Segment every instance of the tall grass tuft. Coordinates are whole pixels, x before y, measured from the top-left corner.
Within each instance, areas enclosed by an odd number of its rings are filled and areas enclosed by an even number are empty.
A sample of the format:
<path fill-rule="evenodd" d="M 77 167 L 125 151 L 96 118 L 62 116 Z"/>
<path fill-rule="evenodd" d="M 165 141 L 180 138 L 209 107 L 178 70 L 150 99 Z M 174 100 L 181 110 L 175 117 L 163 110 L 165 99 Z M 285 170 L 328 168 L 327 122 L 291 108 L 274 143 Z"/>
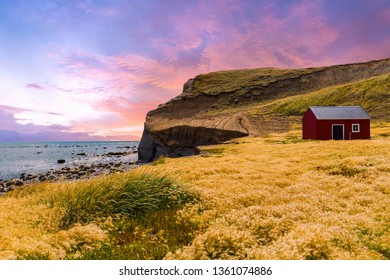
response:
<path fill-rule="evenodd" d="M 186 205 L 197 204 L 197 194 L 190 191 L 181 184 L 177 184 L 172 179 L 156 174 L 153 169 L 140 172 L 136 170 L 125 173 L 98 177 L 87 180 L 41 183 L 21 188 L 0 197 L 0 259 L 161 259 L 169 252 L 187 245 L 192 241 L 198 225 L 180 217 L 180 210 Z"/>
<path fill-rule="evenodd" d="M 62 183 L 66 185 L 61 187 L 56 191 L 50 190 L 46 196 L 42 197 L 42 202 L 53 207 L 59 207 L 63 209 L 65 213 L 62 220 L 62 228 L 68 228 L 76 223 L 80 223 L 84 224 L 95 220 L 100 217 L 106 217 L 116 215 L 124 215 L 128 217 L 133 217 L 154 211 L 165 209 L 174 208 L 181 204 L 185 204 L 193 199 L 194 195 L 189 192 L 166 177 L 160 177 L 148 174 L 132 175 L 114 175 L 76 183 Z"/>

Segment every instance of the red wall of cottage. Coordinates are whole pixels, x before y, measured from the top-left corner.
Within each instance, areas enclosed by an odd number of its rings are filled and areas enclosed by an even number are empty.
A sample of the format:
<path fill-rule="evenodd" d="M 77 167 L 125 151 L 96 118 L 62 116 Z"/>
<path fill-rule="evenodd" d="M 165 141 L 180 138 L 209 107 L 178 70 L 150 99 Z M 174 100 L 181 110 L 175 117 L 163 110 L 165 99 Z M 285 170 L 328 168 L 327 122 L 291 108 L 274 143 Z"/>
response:
<path fill-rule="evenodd" d="M 360 120 L 317 120 L 314 114 L 310 109 L 305 114 L 302 121 L 302 138 L 307 139 L 328 140 L 332 139 L 332 124 L 344 124 L 344 140 L 363 139 L 370 139 L 370 119 Z M 360 124 L 360 132 L 352 132 L 352 124 Z"/>
<path fill-rule="evenodd" d="M 344 140 L 363 139 L 370 139 L 370 120 L 317 120 L 317 134 L 315 139 L 322 140 L 328 140 L 332 139 L 332 124 L 344 124 Z M 360 132 L 352 132 L 352 124 L 360 124 Z"/>
<path fill-rule="evenodd" d="M 317 120 L 314 114 L 311 110 L 308 110 L 305 114 L 302 121 L 303 122 L 303 126 L 302 133 L 303 133 L 302 138 L 305 139 L 317 139 Z"/>

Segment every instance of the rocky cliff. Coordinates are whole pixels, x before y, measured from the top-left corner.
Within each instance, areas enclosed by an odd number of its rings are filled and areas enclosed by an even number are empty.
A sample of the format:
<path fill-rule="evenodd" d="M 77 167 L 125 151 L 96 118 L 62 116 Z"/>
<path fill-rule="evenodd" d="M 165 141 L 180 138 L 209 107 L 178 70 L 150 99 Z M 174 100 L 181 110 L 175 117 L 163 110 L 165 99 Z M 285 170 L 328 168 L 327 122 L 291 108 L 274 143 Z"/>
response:
<path fill-rule="evenodd" d="M 138 150 L 140 162 L 149 162 L 163 155 L 173 157 L 191 155 L 197 152 L 197 146 L 220 143 L 231 139 L 250 135 L 255 136 L 260 136 L 275 132 L 285 131 L 289 129 L 291 124 L 300 122 L 300 114 L 306 105 L 302 100 L 310 100 L 310 96 L 327 96 L 332 93 L 338 92 L 340 100 L 336 101 L 330 98 L 316 98 L 322 102 L 313 105 L 360 105 L 364 108 L 371 105 L 364 104 L 364 92 L 360 92 L 360 83 L 368 81 L 364 86 L 375 84 L 371 79 L 378 77 L 386 81 L 386 88 L 389 83 L 390 59 L 326 67 L 297 69 L 286 69 L 266 68 L 223 71 L 199 75 L 189 80 L 184 84 L 182 93 L 175 98 L 151 111 L 147 114 L 144 130 Z M 291 106 L 301 106 L 300 110 L 291 112 L 284 111 L 286 101 Z M 351 97 L 347 94 L 348 90 L 358 91 L 356 95 Z M 386 102 L 390 100 L 389 96 L 385 96 Z"/>

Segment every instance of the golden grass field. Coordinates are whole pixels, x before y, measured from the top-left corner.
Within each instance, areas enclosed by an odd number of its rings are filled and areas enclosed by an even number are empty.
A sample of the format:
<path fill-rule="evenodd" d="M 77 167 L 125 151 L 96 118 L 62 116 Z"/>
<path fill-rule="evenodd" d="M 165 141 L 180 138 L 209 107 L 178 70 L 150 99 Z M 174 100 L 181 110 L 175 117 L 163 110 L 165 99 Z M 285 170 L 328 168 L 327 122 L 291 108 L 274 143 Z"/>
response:
<path fill-rule="evenodd" d="M 372 140 L 336 141 L 301 141 L 300 127 L 285 134 L 272 134 L 263 138 L 241 138 L 226 144 L 204 147 L 201 155 L 175 159 L 161 158 L 153 164 L 143 166 L 134 171 L 110 179 L 114 180 L 135 174 L 155 174 L 169 178 L 199 195 L 199 199 L 188 204 L 173 213 L 177 224 L 191 224 L 190 239 L 180 246 L 165 245 L 165 259 L 319 259 L 390 259 L 390 123 L 373 123 Z M 44 198 L 65 187 L 78 188 L 85 182 L 43 184 L 16 191 L 0 197 L 0 259 L 37 258 L 63 259 L 75 257 L 96 249 L 107 241 L 113 218 L 108 216 L 76 223 L 66 228 L 60 226 L 65 209 L 48 203 L 42 203 Z M 164 244 L 163 229 L 154 234 L 147 234 L 157 231 L 149 224 L 137 240 L 142 242 Z M 134 227 L 132 231 L 139 231 L 139 227 Z"/>

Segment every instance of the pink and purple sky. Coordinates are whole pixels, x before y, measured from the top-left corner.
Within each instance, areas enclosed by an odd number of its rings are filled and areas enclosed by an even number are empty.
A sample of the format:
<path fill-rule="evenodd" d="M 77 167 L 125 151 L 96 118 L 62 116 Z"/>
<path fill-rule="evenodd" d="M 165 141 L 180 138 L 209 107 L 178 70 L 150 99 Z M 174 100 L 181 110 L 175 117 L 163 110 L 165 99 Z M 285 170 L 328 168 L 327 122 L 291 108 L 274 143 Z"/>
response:
<path fill-rule="evenodd" d="M 176 0 L 0 0 L 0 142 L 29 141 L 139 140 L 146 114 L 150 110 L 181 93 L 183 83 L 197 74 L 220 70 L 267 67 L 295 68 L 359 62 L 390 57 L 390 1 L 382 0 Z"/>

